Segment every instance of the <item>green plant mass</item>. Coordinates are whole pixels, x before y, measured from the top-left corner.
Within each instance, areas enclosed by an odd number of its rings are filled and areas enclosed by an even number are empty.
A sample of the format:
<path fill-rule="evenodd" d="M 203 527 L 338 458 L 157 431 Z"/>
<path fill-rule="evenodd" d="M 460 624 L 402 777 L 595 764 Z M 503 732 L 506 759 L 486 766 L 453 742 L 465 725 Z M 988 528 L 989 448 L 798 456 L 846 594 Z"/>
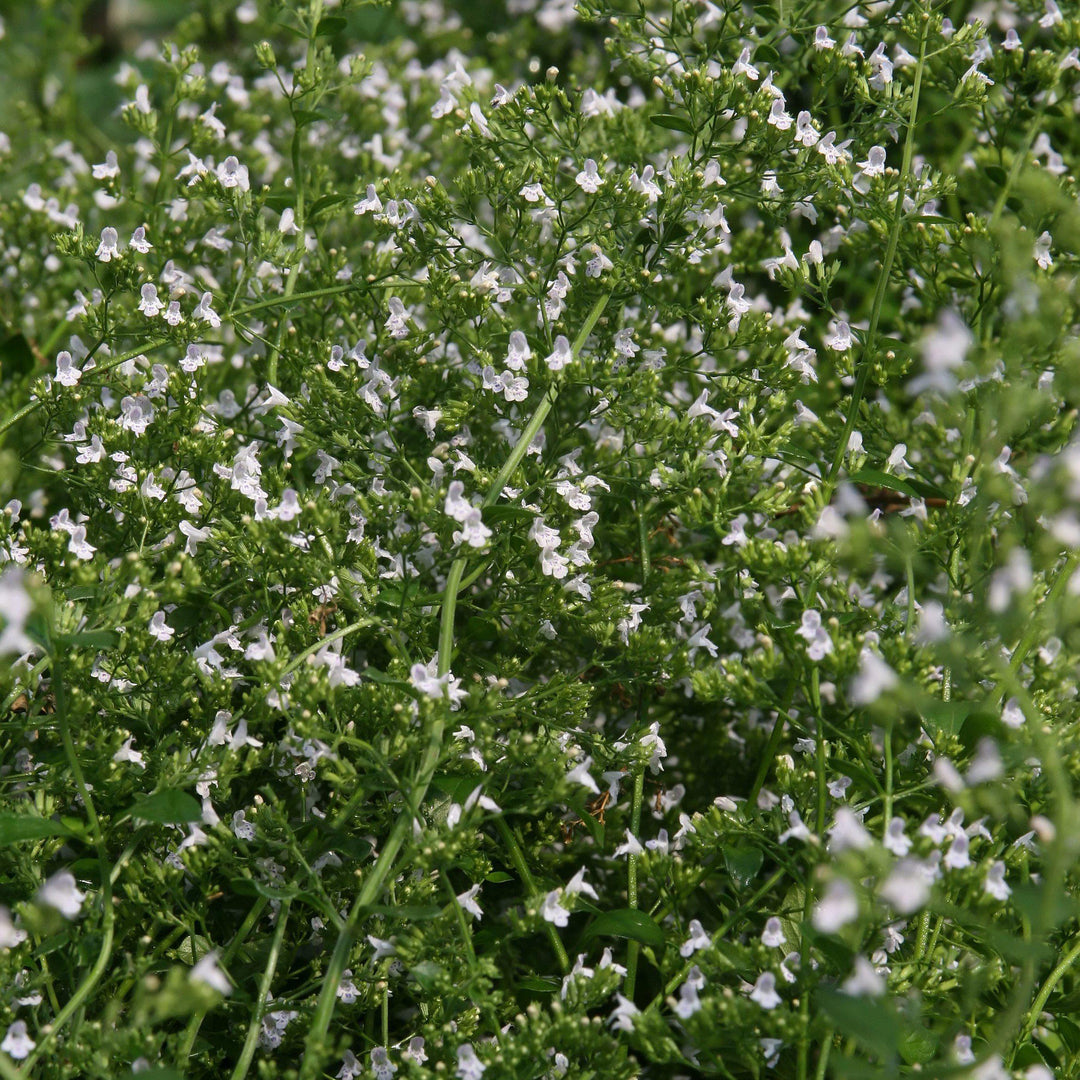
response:
<path fill-rule="evenodd" d="M 1064 0 L 160 0 L 43 0 L 1 6 L 0 92 L 0 1080 L 610 1080 L 1036 1079 L 1080 1076 L 1080 431 L 1080 191 L 1080 9 Z"/>

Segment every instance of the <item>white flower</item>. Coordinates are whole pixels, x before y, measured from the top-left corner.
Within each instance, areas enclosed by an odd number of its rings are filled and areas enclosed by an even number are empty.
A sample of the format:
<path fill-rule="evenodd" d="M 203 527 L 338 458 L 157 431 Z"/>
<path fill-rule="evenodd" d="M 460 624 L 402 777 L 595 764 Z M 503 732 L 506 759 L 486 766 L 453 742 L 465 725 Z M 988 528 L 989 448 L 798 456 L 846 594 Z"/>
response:
<path fill-rule="evenodd" d="M 564 890 L 565 895 L 571 895 L 584 894 L 596 900 L 599 899 L 597 892 L 593 887 L 584 881 L 585 868 L 581 867 L 567 884 Z M 600 966 L 604 966 L 602 962 Z"/>
<path fill-rule="evenodd" d="M 107 263 L 114 258 L 121 258 L 117 230 L 110 226 L 102 229 L 100 236 L 100 242 L 96 251 L 96 256 L 99 261 Z"/>
<path fill-rule="evenodd" d="M 781 921 L 777 916 L 772 916 L 767 920 L 761 936 L 761 941 L 766 947 L 775 948 L 779 947 L 785 943 L 786 939 L 782 927 Z"/>
<path fill-rule="evenodd" d="M 997 900 L 1003 901 L 1008 898 L 1012 890 L 1005 880 L 1006 867 L 1004 861 L 998 860 L 993 863 L 987 873 L 984 883 L 984 890 Z"/>
<path fill-rule="evenodd" d="M 524 369 L 527 361 L 532 355 L 525 334 L 519 330 L 510 332 L 508 354 L 505 362 L 507 367 L 512 370 L 517 371 Z"/>
<path fill-rule="evenodd" d="M 895 672 L 879 655 L 868 648 L 864 648 L 860 656 L 860 669 L 849 689 L 849 699 L 852 704 L 859 706 L 867 705 L 877 700 L 881 695 L 899 684 L 899 679 Z"/>
<path fill-rule="evenodd" d="M 483 912 L 475 898 L 478 894 L 481 887 L 481 883 L 475 884 L 467 891 L 457 895 L 457 901 L 473 918 L 478 920 L 482 918 Z"/>
<path fill-rule="evenodd" d="M 761 76 L 754 66 L 750 64 L 750 47 L 744 47 L 732 69 L 732 76 L 744 75 L 752 81 L 757 81 Z"/>
<path fill-rule="evenodd" d="M 365 197 L 357 201 L 354 205 L 354 213 L 358 215 L 362 215 L 370 211 L 377 213 L 382 211 L 383 205 L 379 197 L 373 184 L 367 185 Z"/>
<path fill-rule="evenodd" d="M 466 691 L 461 689 L 461 679 L 455 679 L 449 671 L 443 676 L 437 676 L 438 657 L 433 657 L 427 665 L 416 663 L 410 668 L 410 682 L 419 693 L 437 700 L 444 698 L 450 699 L 452 708 L 456 709 L 460 701 L 469 695 Z"/>
<path fill-rule="evenodd" d="M 762 972 L 756 981 L 749 997 L 765 1010 L 771 1010 L 782 1003 L 782 999 L 776 990 L 776 980 L 773 972 Z"/>
<path fill-rule="evenodd" d="M 553 351 L 545 361 L 551 371 L 560 371 L 574 360 L 569 341 L 564 335 L 558 335 L 555 340 Z"/>
<path fill-rule="evenodd" d="M 457 1048 L 457 1067 L 456 1074 L 459 1080 L 479 1080 L 486 1068 L 477 1056 L 471 1044 L 465 1044 Z"/>
<path fill-rule="evenodd" d="M 35 1041 L 28 1035 L 26 1022 L 20 1020 L 14 1022 L 10 1025 L 4 1038 L 0 1045 L 1 1050 L 15 1060 L 23 1060 L 32 1052 L 36 1045 Z"/>
<path fill-rule="evenodd" d="M 923 907 L 929 899 L 930 890 L 923 866 L 917 859 L 905 858 L 899 862 L 878 890 L 879 896 L 888 903 L 901 915 L 909 915 Z"/>
<path fill-rule="evenodd" d="M 389 316 L 384 326 L 396 340 L 407 336 L 409 332 L 408 326 L 409 314 L 400 298 L 392 296 L 388 300 Z"/>
<path fill-rule="evenodd" d="M 112 760 L 118 763 L 130 763 L 145 769 L 146 765 L 143 756 L 141 752 L 133 749 L 134 737 L 129 737 L 123 744 L 119 750 L 114 753 Z"/>
<path fill-rule="evenodd" d="M 828 886 L 823 896 L 813 910 L 811 921 L 815 929 L 822 933 L 829 934 L 835 933 L 856 919 L 859 912 L 858 902 L 855 892 L 849 883 L 842 879 L 834 879 Z"/>
<path fill-rule="evenodd" d="M 1023 726 L 1025 721 L 1025 715 L 1017 697 L 1013 696 L 1006 701 L 1003 708 L 1001 718 L 1003 723 L 1010 728 L 1017 729 Z"/>
<path fill-rule="evenodd" d="M 10 909 L 0 904 L 0 949 L 9 949 L 17 946 L 27 939 L 28 932 L 16 926 L 12 919 Z"/>
<path fill-rule="evenodd" d="M 594 159 L 588 158 L 585 162 L 582 170 L 576 176 L 575 181 L 586 193 L 595 193 L 604 184 L 604 179 L 599 173 L 597 164 Z"/>
<path fill-rule="evenodd" d="M 800 627 L 794 632 L 808 641 L 807 655 L 813 661 L 817 662 L 833 651 L 833 643 L 827 631 L 822 625 L 820 613 L 814 609 L 809 609 L 803 612 Z"/>
<path fill-rule="evenodd" d="M 386 1048 L 380 1046 L 372 1049 L 370 1053 L 370 1063 L 376 1080 L 390 1080 L 399 1069 L 390 1061 Z"/>
<path fill-rule="evenodd" d="M 56 368 L 55 381 L 64 386 L 72 386 L 77 385 L 81 378 L 82 372 L 75 364 L 71 354 L 67 351 L 61 351 L 56 357 Z"/>
<path fill-rule="evenodd" d="M 637 856 L 643 854 L 645 850 L 635 836 L 627 829 L 625 831 L 626 841 L 615 849 L 614 856 L 629 855 Z"/>
<path fill-rule="evenodd" d="M 1044 231 L 1036 240 L 1034 250 L 1034 258 L 1038 266 L 1042 269 L 1049 269 L 1053 264 L 1053 259 L 1050 253 L 1053 241 L 1051 235 L 1048 231 Z"/>
<path fill-rule="evenodd" d="M 67 550 L 79 560 L 90 560 L 97 549 L 87 541 L 87 530 L 85 525 L 78 525 L 72 531 Z"/>
<path fill-rule="evenodd" d="M 872 842 L 871 836 L 863 825 L 860 817 L 848 807 L 840 807 L 836 812 L 832 826 L 829 832 L 829 842 L 826 849 L 832 853 L 839 853 L 848 849 L 863 850 L 870 846 Z"/>
<path fill-rule="evenodd" d="M 589 769 L 592 763 L 592 756 L 586 756 L 583 761 L 579 763 L 567 773 L 566 780 L 570 783 L 574 783 L 584 786 L 593 793 L 598 794 L 600 790 L 595 781 L 589 773 Z"/>
<path fill-rule="evenodd" d="M 846 995 L 858 997 L 880 997 L 884 995 L 886 990 L 885 980 L 877 971 L 869 960 L 859 954 L 855 958 L 854 971 L 843 984 L 842 989 Z"/>
<path fill-rule="evenodd" d="M 197 544 L 210 539 L 211 533 L 210 528 L 199 528 L 189 521 L 185 520 L 179 523 L 179 529 L 187 538 L 184 549 L 185 553 L 191 556 L 197 556 Z"/>
<path fill-rule="evenodd" d="M 852 346 L 853 341 L 849 324 L 845 321 L 839 320 L 835 326 L 825 338 L 825 344 L 827 348 L 840 352 L 849 350 Z"/>
<path fill-rule="evenodd" d="M 891 819 L 884 838 L 883 843 L 887 850 L 900 857 L 906 856 L 910 850 L 912 842 L 905 833 L 905 822 L 902 817 L 896 816 Z"/>
<path fill-rule="evenodd" d="M 85 894 L 79 891 L 74 876 L 68 870 L 62 870 L 51 876 L 38 891 L 37 898 L 39 902 L 55 909 L 66 919 L 73 920 L 78 917 Z"/>
<path fill-rule="evenodd" d="M 159 299 L 156 286 L 152 283 L 144 283 L 140 290 L 141 299 L 137 309 L 149 317 L 156 317 L 165 307 L 164 302 Z"/>
<path fill-rule="evenodd" d="M 145 254 L 152 250 L 153 245 L 146 239 L 146 233 L 145 226 L 138 226 L 134 231 L 128 245 L 134 250 L 142 254 Z"/>
<path fill-rule="evenodd" d="M 209 292 L 204 292 L 201 296 L 200 300 L 193 312 L 193 317 L 207 323 L 213 328 L 218 328 L 221 324 L 220 316 L 212 309 L 213 295 Z"/>
<path fill-rule="evenodd" d="M 711 943 L 711 938 L 704 930 L 699 920 L 695 919 L 690 921 L 688 928 L 690 936 L 679 947 L 680 956 L 687 958 L 697 951 L 708 947 Z"/>
<path fill-rule="evenodd" d="M 193 981 L 200 982 L 227 996 L 232 992 L 232 987 L 227 977 L 217 965 L 217 950 L 211 950 L 200 959 L 191 970 L 189 978 Z"/>
<path fill-rule="evenodd" d="M 542 915 L 544 919 L 558 927 L 565 927 L 568 923 L 570 912 L 560 904 L 561 898 L 558 890 L 552 890 L 546 894 L 541 910 Z"/>
<path fill-rule="evenodd" d="M 217 166 L 216 175 L 218 182 L 225 188 L 236 188 L 242 192 L 250 191 L 249 173 L 247 167 L 241 164 L 236 156 L 230 154 Z"/>

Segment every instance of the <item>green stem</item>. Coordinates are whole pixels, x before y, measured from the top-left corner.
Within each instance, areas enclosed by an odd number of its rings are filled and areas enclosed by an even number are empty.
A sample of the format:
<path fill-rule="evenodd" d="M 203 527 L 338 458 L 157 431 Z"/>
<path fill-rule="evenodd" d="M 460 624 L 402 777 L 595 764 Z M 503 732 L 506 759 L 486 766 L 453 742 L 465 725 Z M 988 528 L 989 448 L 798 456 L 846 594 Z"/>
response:
<path fill-rule="evenodd" d="M 636 839 L 640 832 L 640 828 L 644 783 L 644 765 L 640 765 L 634 775 L 631 809 L 631 833 Z M 628 944 L 627 957 L 627 973 L 625 979 L 624 994 L 632 1002 L 635 988 L 640 943 L 632 939 Z M 637 909 L 639 904 L 638 891 L 638 857 L 632 852 L 627 855 L 627 900 L 629 909 Z"/>
<path fill-rule="evenodd" d="M 70 719 L 62 661 L 54 645 L 50 650 L 52 661 L 53 687 L 56 703 L 56 713 L 66 756 L 85 808 L 100 865 L 102 912 L 102 942 L 95 962 L 70 999 L 47 1027 L 43 1028 L 38 1044 L 22 1066 L 22 1070 L 27 1076 L 32 1066 L 46 1051 L 67 1022 L 83 1005 L 104 973 L 111 955 L 115 926 L 111 874 L 105 840 L 90 791 L 80 764 L 70 729 Z"/>
<path fill-rule="evenodd" d="M 519 877 L 523 882 L 530 897 L 539 897 L 539 890 L 525 860 L 522 849 L 509 825 L 501 815 L 494 818 L 495 825 L 509 854 L 512 863 Z M 569 958 L 555 924 L 544 922 L 548 938 L 557 957 L 561 971 L 565 974 L 570 970 Z"/>
<path fill-rule="evenodd" d="M 1038 1022 L 1038 1019 L 1057 985 L 1069 971 L 1080 956 L 1080 938 L 1078 938 L 1071 948 L 1054 968 L 1037 994 L 1026 1016 L 1017 1042 L 1020 1046 L 1027 1041 Z"/>
<path fill-rule="evenodd" d="M 414 813 L 422 805 L 441 755 L 445 719 L 440 713 L 431 719 L 428 742 L 402 812 L 398 816 L 375 864 L 365 879 L 349 913 L 345 926 L 339 935 L 326 971 L 305 1044 L 306 1050 L 300 1071 L 300 1080 L 314 1080 L 336 1001 L 336 993 L 353 940 L 358 936 L 360 919 L 381 892 L 399 851 L 412 827 Z M 493 505 L 521 461 L 557 399 L 561 381 L 555 379 L 548 388 L 496 477 L 482 505 L 486 507 Z M 449 674 L 457 597 L 467 560 L 465 555 L 459 555 L 454 561 L 448 574 L 441 607 L 437 672 L 441 676 Z M 575 361 L 610 299 L 609 292 L 596 301 L 572 346 L 572 356 Z"/>
<path fill-rule="evenodd" d="M 915 76 L 893 218 L 886 250 L 875 289 L 870 321 L 864 344 L 861 361 L 846 420 L 834 457 L 822 486 L 825 502 L 830 501 L 834 487 L 834 479 L 843 462 L 850 437 L 858 417 L 858 411 L 870 377 L 879 324 L 892 267 L 896 254 L 902 220 L 904 216 L 903 202 L 911 170 L 916 122 L 924 69 L 929 18 L 924 14 L 918 60 Z"/>
<path fill-rule="evenodd" d="M 267 897 L 259 897 L 251 908 L 233 939 L 222 955 L 222 963 L 226 966 L 252 930 L 270 901 Z M 202 1022 L 208 1010 L 200 1007 L 192 1016 L 179 1042 L 176 1057 L 178 1065 L 182 1066 L 190 1054 Z"/>
<path fill-rule="evenodd" d="M 256 1049 L 262 1021 L 276 968 L 287 923 L 291 901 L 288 897 L 282 901 L 280 907 L 266 967 L 261 980 L 255 1005 L 241 1054 L 231 1075 L 231 1080 L 243 1080 L 249 1070 Z"/>
<path fill-rule="evenodd" d="M 833 1045 L 834 1031 L 831 1027 L 826 1033 L 823 1039 L 816 1070 L 815 1071 L 815 1080 L 825 1080 L 828 1063 Z"/>
<path fill-rule="evenodd" d="M 151 352 L 169 343 L 169 339 L 155 339 L 141 345 L 137 348 L 126 352 L 91 370 L 95 376 L 106 374 L 122 364 L 147 352 Z M 0 423 L 0 436 L 25 417 L 32 414 L 45 404 L 45 400 L 40 398 L 29 403 Z"/>

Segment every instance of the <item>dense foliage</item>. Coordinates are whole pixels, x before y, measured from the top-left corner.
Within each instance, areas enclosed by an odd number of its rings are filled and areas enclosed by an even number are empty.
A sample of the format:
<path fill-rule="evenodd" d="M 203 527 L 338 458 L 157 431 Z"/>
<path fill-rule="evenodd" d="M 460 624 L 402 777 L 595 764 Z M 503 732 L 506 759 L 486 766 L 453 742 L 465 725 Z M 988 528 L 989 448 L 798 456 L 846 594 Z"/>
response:
<path fill-rule="evenodd" d="M 1080 1048 L 1077 916 L 1080 480 L 1078 315 L 1080 18 L 1049 0 L 780 0 L 772 5 L 726 0 L 405 0 L 389 6 L 310 0 L 162 5 L 144 26 L 82 0 L 20 5 L 0 28 L 0 893 L 0 1077 L 583 1078 L 1072 1075 Z"/>

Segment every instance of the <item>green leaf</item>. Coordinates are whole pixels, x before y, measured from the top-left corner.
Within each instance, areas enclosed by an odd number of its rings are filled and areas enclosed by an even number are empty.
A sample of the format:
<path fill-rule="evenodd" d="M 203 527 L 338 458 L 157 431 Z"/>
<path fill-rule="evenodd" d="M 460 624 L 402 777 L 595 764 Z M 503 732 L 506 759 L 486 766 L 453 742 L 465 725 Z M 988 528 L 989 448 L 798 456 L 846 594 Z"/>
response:
<path fill-rule="evenodd" d="M 348 202 L 356 198 L 352 195 L 344 194 L 329 194 L 321 197 L 314 202 L 308 212 L 309 219 L 313 218 L 328 208 Z"/>
<path fill-rule="evenodd" d="M 347 28 L 347 19 L 342 16 L 331 16 L 323 17 L 318 24 L 316 31 L 316 37 L 325 37 L 337 35 Z"/>
<path fill-rule="evenodd" d="M 667 129 L 681 132 L 690 135 L 694 135 L 694 129 L 686 118 L 675 114 L 660 113 L 650 116 L 650 122 L 656 126 Z"/>
<path fill-rule="evenodd" d="M 296 110 L 293 115 L 297 130 L 319 121 L 327 121 L 332 119 L 332 115 L 324 110 Z"/>
<path fill-rule="evenodd" d="M 757 848 L 746 846 L 724 846 L 722 853 L 726 869 L 739 890 L 748 888 L 757 875 L 762 865 L 764 857 L 763 852 Z"/>
<path fill-rule="evenodd" d="M 32 374 L 35 368 L 36 361 L 32 350 L 25 336 L 21 334 L 15 334 L 8 337 L 0 343 L 0 378 L 5 379 Z"/>
<path fill-rule="evenodd" d="M 957 735 L 967 717 L 979 709 L 983 703 L 976 701 L 953 700 L 949 701 L 932 700 L 919 707 L 919 712 L 927 727 L 928 733 L 935 738 L 942 736 L 949 737 Z"/>
<path fill-rule="evenodd" d="M 592 921 L 585 933 L 585 940 L 590 941 L 599 936 L 612 936 L 630 939 L 655 948 L 659 950 L 663 948 L 665 941 L 663 930 L 647 913 L 636 909 L 625 908 L 603 913 Z"/>
<path fill-rule="evenodd" d="M 1025 1069 L 1032 1066 L 1041 1066 L 1045 1068 L 1047 1064 L 1040 1052 L 1032 1043 L 1028 1042 L 1018 1048 L 1011 1063 L 1013 1069 Z"/>
<path fill-rule="evenodd" d="M 853 997 L 835 990 L 823 989 L 816 994 L 816 1000 L 830 1021 L 840 1032 L 865 1048 L 888 1060 L 897 1054 L 904 1033 L 902 1023 L 894 1008 L 883 1000 L 864 997 Z"/>
<path fill-rule="evenodd" d="M 135 1080 L 136 1076 L 139 1080 L 185 1080 L 184 1075 L 171 1067 L 163 1066 L 156 1066 L 138 1073 L 130 1072 L 126 1074 L 124 1080 Z"/>
<path fill-rule="evenodd" d="M 1080 1053 L 1080 1026 L 1066 1017 L 1059 1015 L 1054 1022 L 1054 1028 L 1071 1053 L 1075 1054 Z"/>
<path fill-rule="evenodd" d="M 942 498 L 946 495 L 941 489 L 916 477 L 900 478 L 873 468 L 863 468 L 850 475 L 848 479 L 853 482 L 899 492 L 913 498 L 926 497 Z"/>
<path fill-rule="evenodd" d="M 899 1052 L 905 1063 L 911 1065 L 929 1063 L 936 1055 L 939 1041 L 937 1036 L 929 1030 L 920 1026 L 912 1026 L 905 1030 L 900 1041 Z"/>
<path fill-rule="evenodd" d="M 423 990 L 430 991 L 434 988 L 439 977 L 444 974 L 444 969 L 434 961 L 422 961 L 410 969 L 410 974 Z"/>
<path fill-rule="evenodd" d="M 494 884 L 500 884 L 510 882 L 514 880 L 512 875 L 503 871 L 493 871 L 485 876 L 485 881 Z"/>
<path fill-rule="evenodd" d="M 164 789 L 148 796 L 134 804 L 127 812 L 131 817 L 161 824 L 177 824 L 194 822 L 201 820 L 202 810 L 198 801 L 188 793 L 175 789 Z"/>
<path fill-rule="evenodd" d="M 6 813 L 0 815 L 0 846 L 28 840 L 36 840 L 50 836 L 71 836 L 71 831 L 61 823 L 29 814 L 20 814 Z"/>
<path fill-rule="evenodd" d="M 63 647 L 84 647 L 98 649 L 107 649 L 115 647 L 120 637 L 115 631 L 105 630 L 88 630 L 60 636 L 57 639 L 57 644 Z"/>
<path fill-rule="evenodd" d="M 1007 181 L 1008 175 L 1002 167 L 995 165 L 985 165 L 981 171 L 983 176 L 997 186 L 1004 186 Z"/>
<path fill-rule="evenodd" d="M 516 984 L 515 989 L 521 991 L 526 991 L 534 993 L 553 993 L 559 991 L 561 985 L 559 981 L 555 979 L 536 977 L 528 977 L 521 980 Z"/>
<path fill-rule="evenodd" d="M 441 917 L 444 913 L 444 909 L 437 905 L 403 904 L 399 905 L 372 905 L 366 909 L 369 913 L 410 921 L 430 921 Z"/>

